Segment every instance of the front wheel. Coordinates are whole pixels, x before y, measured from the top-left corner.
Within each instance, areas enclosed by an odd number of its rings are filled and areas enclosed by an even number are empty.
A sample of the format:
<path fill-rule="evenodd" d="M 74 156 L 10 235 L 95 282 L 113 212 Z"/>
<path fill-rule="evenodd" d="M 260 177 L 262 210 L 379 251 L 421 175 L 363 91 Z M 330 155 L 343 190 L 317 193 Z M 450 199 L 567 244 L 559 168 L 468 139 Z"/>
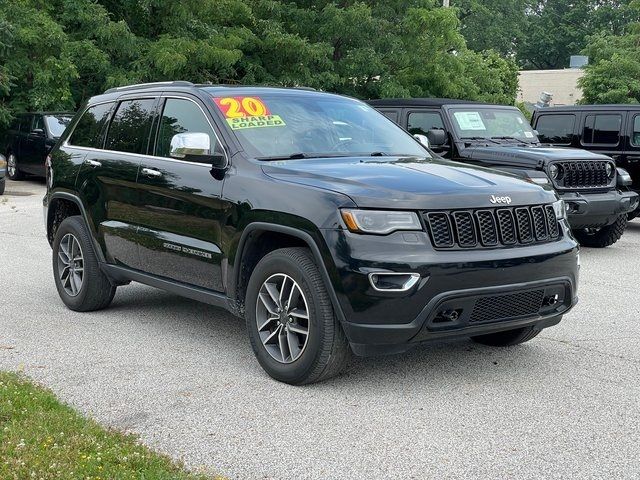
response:
<path fill-rule="evenodd" d="M 619 216 L 613 224 L 595 229 L 582 229 L 573 231 L 575 237 L 582 246 L 597 248 L 603 248 L 612 245 L 618 241 L 624 233 L 628 222 L 627 213 Z"/>
<path fill-rule="evenodd" d="M 477 343 L 489 346 L 500 347 L 505 347 L 517 345 L 529 341 L 538 335 L 541 330 L 530 327 L 521 328 L 483 335 L 471 337 L 472 340 Z"/>
<path fill-rule="evenodd" d="M 10 153 L 7 159 L 7 172 L 9 179 L 15 181 L 23 179 L 24 175 L 18 168 L 18 160 L 15 154 Z"/>
<path fill-rule="evenodd" d="M 57 230 L 53 244 L 53 269 L 56 286 L 60 297 L 67 307 L 75 311 L 92 311 L 106 308 L 111 302 L 117 289 L 109 280 L 100 269 L 93 247 L 90 235 L 81 216 L 72 216 L 67 218 L 62 222 Z"/>
<path fill-rule="evenodd" d="M 248 282 L 246 300 L 246 316 L 247 328 L 253 350 L 262 368 L 274 379 L 290 384 L 299 385 L 322 381 L 340 373 L 350 358 L 351 351 L 341 326 L 334 313 L 324 282 L 309 250 L 305 248 L 284 248 L 269 253 L 258 263 Z"/>

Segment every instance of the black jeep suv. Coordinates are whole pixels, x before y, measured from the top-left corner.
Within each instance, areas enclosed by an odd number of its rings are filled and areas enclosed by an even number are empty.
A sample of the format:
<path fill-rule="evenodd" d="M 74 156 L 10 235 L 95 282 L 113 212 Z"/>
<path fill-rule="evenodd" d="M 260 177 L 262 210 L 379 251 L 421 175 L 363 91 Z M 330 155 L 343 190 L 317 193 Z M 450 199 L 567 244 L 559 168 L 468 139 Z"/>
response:
<path fill-rule="evenodd" d="M 623 167 L 629 174 L 633 181 L 632 188 L 636 192 L 640 191 L 640 104 L 617 104 L 615 105 L 584 105 L 553 107 L 537 109 L 534 113 L 531 123 L 538 132 L 539 137 L 542 142 L 558 146 L 579 148 L 606 155 L 612 158 L 618 167 Z M 634 217 L 640 214 L 640 208 L 636 208 L 629 216 Z"/>
<path fill-rule="evenodd" d="M 513 107 L 447 99 L 385 99 L 368 102 L 412 134 L 427 136 L 433 151 L 453 160 L 507 171 L 533 182 L 545 185 L 551 184 L 567 205 L 570 224 L 575 236 L 583 246 L 605 247 L 615 243 L 622 235 L 627 225 L 627 214 L 638 206 L 638 195 L 629 189 L 631 181 L 626 171 L 616 167 L 612 159 L 604 155 L 576 149 L 542 146 L 535 132 L 518 109 Z"/>
<path fill-rule="evenodd" d="M 18 115 L 0 141 L 0 154 L 4 154 L 8 164 L 7 169 L 8 177 L 12 180 L 21 180 L 27 174 L 43 177 L 45 176 L 45 159 L 56 142 L 62 135 L 66 127 L 73 117 L 73 113 L 61 112 L 39 112 L 37 113 L 26 113 Z"/>
<path fill-rule="evenodd" d="M 85 311 L 104 308 L 112 301 L 117 286 L 136 281 L 225 308 L 246 320 L 250 341 L 261 366 L 275 379 L 295 384 L 317 381 L 338 373 L 352 352 L 360 355 L 400 352 L 426 340 L 465 336 L 488 345 L 505 346 L 525 342 L 558 321 L 575 303 L 578 274 L 578 247 L 568 230 L 564 205 L 552 189 L 526 182 L 508 174 L 436 159 L 420 143 L 369 106 L 355 99 L 307 90 L 248 87 L 198 86 L 181 81 L 113 89 L 93 99 L 78 113 L 48 162 L 48 191 L 44 200 L 47 236 L 53 248 L 53 274 L 61 298 L 70 309 Z"/>

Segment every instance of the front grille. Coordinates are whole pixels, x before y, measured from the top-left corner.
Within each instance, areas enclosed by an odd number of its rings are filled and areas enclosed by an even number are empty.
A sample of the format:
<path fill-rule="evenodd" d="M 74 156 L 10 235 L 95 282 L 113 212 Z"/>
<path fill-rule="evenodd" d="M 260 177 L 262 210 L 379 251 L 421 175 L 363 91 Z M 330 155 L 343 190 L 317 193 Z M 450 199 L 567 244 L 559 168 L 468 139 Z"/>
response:
<path fill-rule="evenodd" d="M 608 162 L 604 161 L 568 161 L 566 162 L 555 162 L 559 169 L 558 177 L 555 181 L 559 188 L 601 188 L 608 187 L 611 181 L 606 172 L 606 166 Z"/>
<path fill-rule="evenodd" d="M 437 249 L 463 249 L 503 247 L 541 243 L 555 240 L 559 237 L 560 231 L 554 210 L 552 205 L 538 205 L 527 207 L 504 208 L 473 210 L 427 212 L 423 214 L 426 223 L 434 245 Z"/>
<path fill-rule="evenodd" d="M 544 289 L 533 290 L 508 294 L 490 296 L 479 298 L 475 303 L 469 321 L 475 323 L 503 320 L 524 316 L 537 315 L 542 307 L 544 296 Z"/>

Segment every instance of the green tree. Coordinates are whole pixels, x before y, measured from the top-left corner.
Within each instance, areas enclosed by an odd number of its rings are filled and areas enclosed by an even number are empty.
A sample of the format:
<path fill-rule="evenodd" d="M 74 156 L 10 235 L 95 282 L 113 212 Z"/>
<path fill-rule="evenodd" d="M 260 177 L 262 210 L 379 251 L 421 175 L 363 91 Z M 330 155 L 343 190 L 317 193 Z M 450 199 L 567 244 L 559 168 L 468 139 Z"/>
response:
<path fill-rule="evenodd" d="M 585 76 L 581 79 L 580 84 L 583 89 L 583 98 L 582 103 L 640 103 L 640 1 L 636 0 L 630 4 L 630 12 L 634 17 L 634 21 L 628 25 L 624 34 L 620 35 L 610 35 L 600 34 L 590 37 L 588 45 L 584 53 L 590 56 L 590 64 L 586 68 Z"/>

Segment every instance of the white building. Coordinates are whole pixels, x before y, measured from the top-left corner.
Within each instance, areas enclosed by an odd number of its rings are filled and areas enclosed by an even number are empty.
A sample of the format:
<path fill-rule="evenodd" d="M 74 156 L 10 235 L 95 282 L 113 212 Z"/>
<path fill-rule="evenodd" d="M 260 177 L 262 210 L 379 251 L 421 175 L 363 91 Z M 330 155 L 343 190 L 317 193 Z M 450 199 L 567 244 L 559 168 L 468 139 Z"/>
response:
<path fill-rule="evenodd" d="M 578 85 L 578 79 L 584 75 L 584 70 L 579 68 L 569 68 L 560 70 L 528 70 L 519 72 L 519 78 L 518 101 L 527 103 L 534 104 L 539 100 L 542 93 L 545 92 L 552 94 L 551 106 L 556 105 L 574 105 L 582 98 L 582 92 Z"/>

